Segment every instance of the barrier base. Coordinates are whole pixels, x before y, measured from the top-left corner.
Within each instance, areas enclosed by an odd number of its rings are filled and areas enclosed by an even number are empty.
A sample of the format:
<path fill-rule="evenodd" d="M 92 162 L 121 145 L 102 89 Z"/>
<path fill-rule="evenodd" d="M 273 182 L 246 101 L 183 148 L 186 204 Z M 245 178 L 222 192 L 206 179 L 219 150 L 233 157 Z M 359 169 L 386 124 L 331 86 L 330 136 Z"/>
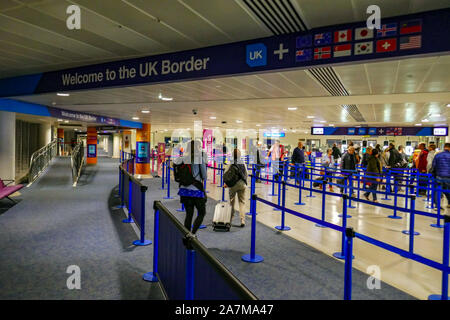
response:
<path fill-rule="evenodd" d="M 333 256 L 338 259 L 344 260 L 345 259 L 345 255 L 341 252 L 335 252 L 337 253 L 333 253 Z M 352 254 L 352 259 L 356 258 L 353 255 Z"/>
<path fill-rule="evenodd" d="M 287 231 L 291 230 L 291 228 L 287 226 L 281 227 L 283 226 L 276 226 L 275 228 L 278 230 L 283 231 Z"/>
<path fill-rule="evenodd" d="M 410 234 L 410 231 L 408 230 L 403 230 L 402 233 L 408 235 Z M 415 231 L 414 231 L 413 235 L 416 236 L 416 235 L 420 235 L 420 233 Z"/>
<path fill-rule="evenodd" d="M 356 206 L 349 205 L 348 208 L 356 208 Z"/>
<path fill-rule="evenodd" d="M 158 278 L 153 272 L 149 272 L 143 275 L 143 280 L 150 282 L 158 282 Z"/>
<path fill-rule="evenodd" d="M 317 227 L 326 228 L 327 228 L 327 227 L 321 224 L 318 223 L 314 225 Z"/>
<path fill-rule="evenodd" d="M 301 202 L 297 202 L 293 204 L 297 205 L 305 205 L 305 203 Z"/>
<path fill-rule="evenodd" d="M 152 241 L 150 240 L 144 240 L 142 243 L 141 240 L 135 240 L 133 243 L 133 245 L 138 246 L 146 246 L 152 244 Z"/>
<path fill-rule="evenodd" d="M 394 215 L 390 215 L 389 217 L 388 215 L 388 218 L 393 219 L 402 219 L 402 217 Z"/>
<path fill-rule="evenodd" d="M 339 214 L 341 215 L 338 215 L 338 217 L 342 217 L 341 218 L 345 216 L 343 214 Z M 346 216 L 347 218 L 351 218 L 352 216 L 347 214 Z"/>
<path fill-rule="evenodd" d="M 163 197 L 163 199 L 174 199 L 174 197 Z"/>
<path fill-rule="evenodd" d="M 429 295 L 428 300 L 442 300 L 442 295 L 439 295 L 435 294 L 433 295 Z M 446 300 L 450 300 L 448 296 Z"/>
<path fill-rule="evenodd" d="M 438 224 L 430 224 L 431 227 L 440 228 L 444 228 L 444 225 Z"/>
<path fill-rule="evenodd" d="M 121 221 L 124 223 L 134 223 L 134 220 L 132 218 L 128 219 L 128 218 Z"/>
<path fill-rule="evenodd" d="M 258 255 L 255 255 L 255 256 L 252 260 L 251 255 L 252 254 L 245 254 L 247 255 L 243 255 L 241 258 L 244 262 L 253 263 L 258 263 L 263 261 L 264 259 L 264 258 Z"/>

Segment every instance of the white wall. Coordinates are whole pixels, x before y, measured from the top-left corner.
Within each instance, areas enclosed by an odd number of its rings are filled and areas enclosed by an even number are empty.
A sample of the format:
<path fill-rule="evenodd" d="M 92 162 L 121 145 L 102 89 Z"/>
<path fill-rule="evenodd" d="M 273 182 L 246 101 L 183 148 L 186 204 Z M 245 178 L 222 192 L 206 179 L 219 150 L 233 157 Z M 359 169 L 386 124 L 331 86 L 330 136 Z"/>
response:
<path fill-rule="evenodd" d="M 42 147 L 50 143 L 52 139 L 51 124 L 47 123 L 44 123 L 40 125 L 40 130 L 39 135 L 40 133 L 39 142 L 40 146 Z"/>

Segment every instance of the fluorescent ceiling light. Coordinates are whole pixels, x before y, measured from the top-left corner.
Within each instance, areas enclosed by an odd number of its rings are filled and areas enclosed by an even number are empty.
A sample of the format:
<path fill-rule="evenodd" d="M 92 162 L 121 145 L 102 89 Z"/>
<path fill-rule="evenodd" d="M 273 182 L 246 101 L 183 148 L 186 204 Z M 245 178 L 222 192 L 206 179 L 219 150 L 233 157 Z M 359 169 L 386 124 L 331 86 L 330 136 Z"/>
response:
<path fill-rule="evenodd" d="M 334 124 L 329 124 L 329 126 L 334 126 Z"/>
<path fill-rule="evenodd" d="M 240 120 L 236 120 L 236 123 L 242 123 L 242 121 Z"/>
<path fill-rule="evenodd" d="M 64 123 L 69 123 L 69 121 L 67 120 L 65 120 Z"/>
<path fill-rule="evenodd" d="M 161 93 L 159 95 L 159 99 L 160 99 L 164 101 L 172 101 L 173 99 L 174 98 L 167 97 L 163 97 Z"/>
<path fill-rule="evenodd" d="M 147 114 L 151 112 L 148 110 L 142 110 L 141 112 Z"/>
<path fill-rule="evenodd" d="M 132 117 L 133 120 L 139 120 L 139 117 Z"/>
<path fill-rule="evenodd" d="M 321 120 L 320 123 L 326 123 L 326 121 L 325 120 Z"/>
<path fill-rule="evenodd" d="M 427 119 L 423 119 L 422 122 L 429 122 L 429 120 Z"/>
<path fill-rule="evenodd" d="M 307 116 L 308 119 L 312 119 L 316 117 L 313 116 Z"/>
<path fill-rule="evenodd" d="M 61 119 L 56 120 L 59 122 L 60 122 L 64 121 Z"/>
<path fill-rule="evenodd" d="M 260 127 L 262 125 L 260 124 L 256 124 L 257 127 Z"/>
<path fill-rule="evenodd" d="M 67 93 L 57 93 L 58 96 L 67 97 L 71 95 Z"/>
<path fill-rule="evenodd" d="M 422 126 L 422 124 L 421 123 L 417 123 L 417 124 L 414 125 L 416 126 Z"/>
<path fill-rule="evenodd" d="M 293 110 L 297 110 L 297 107 L 288 107 L 288 110 L 293 111 Z"/>

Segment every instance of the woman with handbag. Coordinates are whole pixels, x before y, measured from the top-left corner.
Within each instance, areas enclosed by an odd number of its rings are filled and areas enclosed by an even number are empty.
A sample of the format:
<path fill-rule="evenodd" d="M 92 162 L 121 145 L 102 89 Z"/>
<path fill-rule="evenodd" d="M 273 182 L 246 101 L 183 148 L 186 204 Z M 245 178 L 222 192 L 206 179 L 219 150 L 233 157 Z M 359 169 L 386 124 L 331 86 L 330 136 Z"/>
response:
<path fill-rule="evenodd" d="M 367 169 L 366 170 L 367 178 L 365 178 L 366 185 L 368 185 L 368 190 L 364 193 L 364 197 L 369 201 L 369 196 L 372 192 L 374 202 L 377 202 L 377 197 L 376 192 L 379 182 L 381 182 L 382 172 L 381 164 L 378 158 L 380 154 L 377 149 L 373 149 L 368 159 Z"/>

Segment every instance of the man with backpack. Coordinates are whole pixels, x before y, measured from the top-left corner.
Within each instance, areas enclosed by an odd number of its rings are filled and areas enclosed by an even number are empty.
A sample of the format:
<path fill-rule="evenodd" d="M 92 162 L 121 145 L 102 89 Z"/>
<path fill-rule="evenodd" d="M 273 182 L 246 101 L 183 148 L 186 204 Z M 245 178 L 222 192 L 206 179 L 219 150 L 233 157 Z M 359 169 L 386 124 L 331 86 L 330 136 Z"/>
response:
<path fill-rule="evenodd" d="M 186 217 L 183 225 L 194 234 L 196 233 L 202 222 L 206 213 L 206 205 L 207 197 L 203 185 L 203 181 L 207 178 L 206 165 L 206 161 L 201 149 L 201 141 L 197 140 L 191 140 L 188 144 L 183 156 L 178 158 L 175 158 L 173 162 L 175 182 L 179 182 L 179 189 L 178 194 L 180 197 L 180 202 L 184 205 L 186 212 Z M 194 208 L 197 208 L 198 214 L 192 227 L 192 221 L 194 212 Z"/>
<path fill-rule="evenodd" d="M 341 158 L 342 154 L 338 147 L 337 148 L 336 143 L 334 143 L 332 149 L 332 155 L 335 163 L 337 163 L 339 158 Z"/>

